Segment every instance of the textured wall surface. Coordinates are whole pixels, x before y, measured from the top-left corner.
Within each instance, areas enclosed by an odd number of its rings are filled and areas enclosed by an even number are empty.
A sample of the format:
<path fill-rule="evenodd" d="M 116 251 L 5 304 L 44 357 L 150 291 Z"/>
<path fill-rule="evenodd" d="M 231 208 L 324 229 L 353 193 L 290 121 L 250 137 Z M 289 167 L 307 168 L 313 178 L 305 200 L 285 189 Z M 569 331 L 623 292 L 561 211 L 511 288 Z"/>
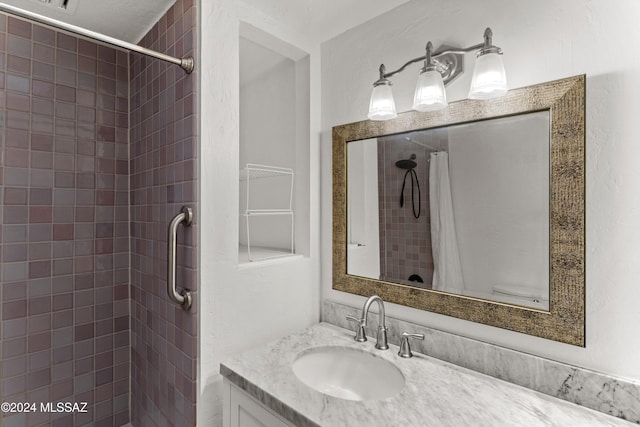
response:
<path fill-rule="evenodd" d="M 197 202 L 197 140 L 196 91 L 197 71 L 188 75 L 178 67 L 132 53 L 131 63 L 131 161 L 132 304 L 132 423 L 136 426 L 195 425 L 197 371 L 198 295 L 196 270 L 198 209 Z M 193 1 L 179 0 L 142 40 L 141 45 L 179 57 L 193 55 L 196 41 L 196 9 Z M 188 312 L 169 301 L 166 292 L 167 225 L 185 203 L 195 210 L 194 226 L 178 228 L 177 284 L 193 290 L 194 306 Z"/>
<path fill-rule="evenodd" d="M 630 0 L 618 0 L 612 3 L 575 0 L 560 3 L 547 0 L 524 4 L 494 0 L 480 4 L 457 0 L 449 2 L 413 1 L 325 43 L 323 49 L 322 163 L 323 167 L 323 298 L 359 307 L 363 298 L 331 290 L 331 169 L 330 128 L 335 125 L 361 120 L 366 116 L 371 87 L 377 76 L 377 67 L 382 61 L 391 69 L 420 54 L 429 39 L 436 46 L 443 44 L 467 46 L 480 42 L 484 28 L 490 25 L 494 33 L 493 42 L 502 48 L 510 86 L 520 87 L 583 73 L 587 74 L 586 127 L 587 164 L 586 170 L 586 345 L 584 349 L 405 307 L 389 305 L 388 312 L 395 317 L 533 354 L 619 376 L 640 380 L 640 366 L 637 362 L 640 340 L 635 330 L 640 321 L 640 312 L 637 308 L 640 290 L 637 285 L 640 269 L 637 259 L 640 239 L 640 226 L 637 220 L 640 210 L 640 181 L 635 160 L 640 156 L 640 131 L 635 123 L 640 107 L 637 96 L 640 86 L 636 76 L 640 68 L 637 60 L 624 54 L 624 47 L 615 43 L 622 38 L 628 43 L 640 42 L 640 31 L 635 18 L 640 12 L 640 4 Z M 412 68 L 392 80 L 398 111 L 410 109 L 417 70 Z M 466 98 L 472 72 L 467 72 L 447 88 L 449 102 Z M 593 61 L 591 51 L 608 50 L 609 61 Z M 467 55 L 466 64 L 473 64 L 473 55 Z"/>
<path fill-rule="evenodd" d="M 8 426 L 71 425 L 121 426 L 129 421 L 129 282 L 128 171 L 128 56 L 124 53 L 14 18 L 0 15 L 1 86 L 2 134 L 1 200 L 2 212 L 2 312 L 1 401 L 13 402 L 87 402 L 87 412 L 74 415 L 42 412 L 13 414 L 4 413 L 0 424 Z"/>
<path fill-rule="evenodd" d="M 200 175 L 201 198 L 200 247 L 201 302 L 199 372 L 199 388 L 198 407 L 198 426 L 218 426 L 222 424 L 222 378 L 219 372 L 219 364 L 224 359 L 316 322 L 319 318 L 319 165 L 317 161 L 319 120 L 319 77 L 318 46 L 304 44 L 307 35 L 292 31 L 290 26 L 252 10 L 242 8 L 242 2 L 235 0 L 214 0 L 201 3 L 201 96 L 200 112 L 201 116 Z M 297 191 L 306 192 L 309 199 L 307 206 L 297 210 L 296 223 L 309 222 L 309 255 L 238 266 L 239 186 L 238 175 L 240 130 L 239 57 L 239 38 L 243 22 L 269 33 L 258 41 L 273 49 L 271 34 L 278 38 L 280 47 L 286 44 L 289 49 L 277 52 L 300 60 L 309 54 L 310 94 L 297 94 L 310 105 L 309 130 L 297 132 L 296 163 L 310 166 L 298 168 L 296 172 Z M 283 1 L 283 10 L 290 10 L 290 2 Z"/>

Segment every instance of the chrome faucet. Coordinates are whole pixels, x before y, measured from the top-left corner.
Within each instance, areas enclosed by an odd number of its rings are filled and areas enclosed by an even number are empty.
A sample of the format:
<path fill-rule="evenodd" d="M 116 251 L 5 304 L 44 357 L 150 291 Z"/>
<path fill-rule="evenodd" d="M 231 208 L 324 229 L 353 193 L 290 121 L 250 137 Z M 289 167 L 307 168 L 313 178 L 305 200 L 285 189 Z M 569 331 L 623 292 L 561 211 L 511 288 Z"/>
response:
<path fill-rule="evenodd" d="M 385 312 L 383 300 L 379 296 L 375 295 L 368 298 L 364 305 L 361 318 L 356 318 L 352 316 L 347 316 L 347 319 L 358 322 L 356 333 L 354 340 L 361 342 L 367 341 L 364 328 L 366 327 L 367 316 L 371 305 L 374 301 L 378 303 L 379 311 L 379 322 L 377 334 L 377 342 L 375 346 L 376 349 L 385 350 L 389 348 L 387 340 L 387 330 L 385 322 Z"/>

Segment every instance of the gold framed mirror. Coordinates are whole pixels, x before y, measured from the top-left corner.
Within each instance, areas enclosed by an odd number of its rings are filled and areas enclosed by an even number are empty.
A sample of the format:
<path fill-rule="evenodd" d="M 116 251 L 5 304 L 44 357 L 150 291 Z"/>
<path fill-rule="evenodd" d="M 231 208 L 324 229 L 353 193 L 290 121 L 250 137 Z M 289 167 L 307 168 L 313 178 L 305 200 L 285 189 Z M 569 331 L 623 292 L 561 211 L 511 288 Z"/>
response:
<path fill-rule="evenodd" d="M 490 101 L 465 100 L 452 103 L 444 110 L 423 113 L 411 111 L 389 121 L 364 121 L 333 127 L 333 289 L 363 296 L 378 294 L 386 301 L 579 346 L 585 346 L 585 75 L 512 90 L 505 97 Z M 548 299 L 544 305 L 522 304 L 505 299 L 478 296 L 472 293 L 455 293 L 440 285 L 431 290 L 431 270 L 424 286 L 401 280 L 390 281 L 388 274 L 367 274 L 348 266 L 348 245 L 352 245 L 353 224 L 361 220 L 353 217 L 353 205 L 348 205 L 348 167 L 349 147 L 356 147 L 355 141 L 372 140 L 379 147 L 399 136 L 408 140 L 419 132 L 424 134 L 466 129 L 463 133 L 475 135 L 478 130 L 467 125 L 478 123 L 513 121 L 519 130 L 518 134 L 507 137 L 517 141 L 530 132 L 523 130 L 521 119 L 528 116 L 542 118 L 546 126 L 539 134 L 548 134 L 543 151 L 547 157 L 541 162 L 549 167 L 535 175 L 539 188 L 548 188 L 548 193 L 537 199 L 538 208 L 548 207 L 544 223 L 532 234 L 545 235 L 540 230 L 549 231 L 543 242 L 548 251 L 537 255 L 544 263 L 537 262 L 531 269 L 545 276 L 545 293 Z M 511 268 L 511 282 L 520 268 L 518 261 L 500 253 L 493 257 Z M 412 168 L 416 162 L 396 162 L 397 168 Z M 504 253 L 516 252 L 512 238 Z M 413 215 L 420 216 L 420 207 L 416 208 L 414 200 Z M 472 282 L 477 275 L 468 273 L 467 281 Z M 500 279 L 486 279 L 498 283 Z M 376 247 L 381 257 L 383 251 Z M 523 259 L 531 258 L 526 253 Z M 548 181 L 541 180 L 547 175 Z"/>

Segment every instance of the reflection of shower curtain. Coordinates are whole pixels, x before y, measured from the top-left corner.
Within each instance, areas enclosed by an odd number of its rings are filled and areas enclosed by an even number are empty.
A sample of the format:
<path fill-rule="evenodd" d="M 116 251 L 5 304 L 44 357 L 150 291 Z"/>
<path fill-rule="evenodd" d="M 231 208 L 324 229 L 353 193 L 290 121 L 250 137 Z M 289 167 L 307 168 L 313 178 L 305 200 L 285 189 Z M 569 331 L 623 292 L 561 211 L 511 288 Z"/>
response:
<path fill-rule="evenodd" d="M 464 284 L 455 228 L 448 163 L 448 154 L 444 152 L 435 152 L 430 155 L 429 193 L 431 222 L 431 234 L 434 269 L 432 288 L 440 291 L 456 293 L 462 293 Z"/>

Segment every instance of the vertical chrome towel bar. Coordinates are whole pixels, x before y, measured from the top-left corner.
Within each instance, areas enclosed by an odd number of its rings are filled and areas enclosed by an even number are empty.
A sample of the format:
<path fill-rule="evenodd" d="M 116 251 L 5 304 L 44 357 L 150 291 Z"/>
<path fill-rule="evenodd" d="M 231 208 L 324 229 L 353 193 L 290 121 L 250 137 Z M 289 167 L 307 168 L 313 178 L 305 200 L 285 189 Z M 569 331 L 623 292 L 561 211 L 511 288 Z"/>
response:
<path fill-rule="evenodd" d="M 192 208 L 186 206 L 182 206 L 180 213 L 173 218 L 169 226 L 168 235 L 168 248 L 167 271 L 167 289 L 169 297 L 172 301 L 181 305 L 184 310 L 189 310 L 192 304 L 192 298 L 191 293 L 188 289 L 184 289 L 178 294 L 176 287 L 176 260 L 177 230 L 178 226 L 181 222 L 186 226 L 191 226 L 193 219 L 193 213 Z"/>

